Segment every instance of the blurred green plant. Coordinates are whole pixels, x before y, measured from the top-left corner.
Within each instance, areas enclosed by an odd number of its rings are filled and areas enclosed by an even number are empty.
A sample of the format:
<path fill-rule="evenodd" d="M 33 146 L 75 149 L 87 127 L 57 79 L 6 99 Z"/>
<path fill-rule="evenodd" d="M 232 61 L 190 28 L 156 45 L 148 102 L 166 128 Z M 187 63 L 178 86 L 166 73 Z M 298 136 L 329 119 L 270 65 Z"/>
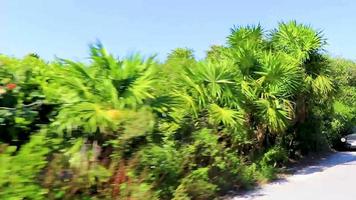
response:
<path fill-rule="evenodd" d="M 279 167 L 283 166 L 290 157 L 297 158 L 299 154 L 322 149 L 337 140 L 340 135 L 347 134 L 355 125 L 355 64 L 351 61 L 328 58 L 323 54 L 325 40 L 321 33 L 310 27 L 293 22 L 282 23 L 274 30 L 266 31 L 260 26 L 233 27 L 225 45 L 213 46 L 208 50 L 205 59 L 196 60 L 191 49 L 178 48 L 172 51 L 163 63 L 157 62 L 154 57 L 143 58 L 139 54 L 120 59 L 108 53 L 100 42 L 91 46 L 89 62 L 78 62 L 62 59 L 46 63 L 33 53 L 21 59 L 0 55 L 0 199 L 198 199 L 212 199 L 231 190 L 245 189 L 275 178 Z"/>

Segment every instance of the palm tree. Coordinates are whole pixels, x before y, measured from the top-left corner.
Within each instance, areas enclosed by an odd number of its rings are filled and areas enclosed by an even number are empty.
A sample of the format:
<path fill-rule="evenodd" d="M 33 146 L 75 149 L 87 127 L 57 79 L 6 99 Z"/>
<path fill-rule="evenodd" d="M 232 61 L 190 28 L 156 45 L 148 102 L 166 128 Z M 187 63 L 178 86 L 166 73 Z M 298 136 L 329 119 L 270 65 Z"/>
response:
<path fill-rule="evenodd" d="M 165 64 L 166 69 L 163 69 L 168 75 L 172 84 L 171 89 L 173 92 L 185 106 L 180 109 L 180 117 L 190 116 L 201 124 L 196 126 L 197 129 L 206 125 L 209 124 L 208 127 L 217 128 L 222 125 L 228 128 L 235 129 L 242 126 L 244 120 L 242 116 L 243 110 L 239 106 L 239 98 L 237 98 L 236 83 L 240 76 L 234 67 L 233 63 L 228 60 L 222 60 L 218 62 L 206 60 L 207 61 L 196 61 L 189 51 L 183 51 L 182 49 L 178 49 L 179 51 L 172 52 Z M 180 69 L 178 71 L 172 69 Z"/>
<path fill-rule="evenodd" d="M 260 147 L 265 138 L 266 133 L 283 133 L 295 117 L 295 112 L 299 113 L 300 107 L 293 102 L 302 94 L 304 98 L 311 93 L 317 97 L 327 95 L 332 89 L 332 85 L 329 79 L 321 73 L 322 62 L 321 61 L 320 51 L 324 42 L 320 32 L 317 32 L 307 26 L 301 25 L 293 21 L 288 23 L 281 23 L 278 29 L 274 30 L 268 37 L 264 36 L 261 26 L 234 27 L 228 39 L 228 48 L 224 54 L 226 59 L 233 60 L 234 64 L 242 76 L 241 80 L 238 84 L 238 90 L 243 94 L 243 98 L 239 105 L 246 111 L 246 117 L 249 124 L 255 132 Z"/>
<path fill-rule="evenodd" d="M 321 53 L 323 47 L 326 43 L 320 31 L 315 31 L 309 26 L 298 24 L 294 21 L 288 23 L 281 23 L 278 29 L 273 32 L 271 38 L 273 47 L 277 50 L 287 53 L 292 61 L 298 64 L 298 65 L 303 71 L 303 80 L 297 96 L 296 97 L 296 103 L 297 115 L 294 122 L 304 122 L 308 111 L 307 105 L 316 102 L 323 102 L 333 90 L 333 85 L 331 81 L 327 76 L 327 60 Z"/>
<path fill-rule="evenodd" d="M 54 64 L 51 79 L 48 84 L 43 86 L 47 97 L 53 102 L 58 102 L 61 106 L 55 121 L 51 124 L 61 132 L 82 131 L 87 134 L 93 134 L 112 135 L 118 132 L 124 132 L 128 135 L 134 136 L 141 135 L 152 128 L 152 124 L 154 119 L 152 113 L 155 112 L 161 113 L 170 111 L 169 99 L 161 95 L 155 90 L 158 83 L 157 74 L 158 70 L 158 66 L 152 57 L 143 60 L 139 55 L 134 55 L 126 59 L 119 60 L 108 54 L 100 43 L 91 47 L 90 63 L 88 64 L 66 60 L 61 60 Z M 132 130 L 135 133 L 127 133 Z M 123 129 L 124 127 L 125 131 L 119 131 Z"/>

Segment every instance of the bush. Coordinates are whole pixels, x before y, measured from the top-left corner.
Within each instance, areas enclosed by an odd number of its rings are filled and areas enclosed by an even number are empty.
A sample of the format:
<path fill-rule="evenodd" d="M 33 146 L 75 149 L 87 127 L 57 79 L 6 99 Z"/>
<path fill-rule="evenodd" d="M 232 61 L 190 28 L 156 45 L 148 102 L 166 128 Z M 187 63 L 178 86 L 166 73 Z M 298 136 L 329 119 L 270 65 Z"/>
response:
<path fill-rule="evenodd" d="M 261 165 L 264 166 L 271 166 L 275 167 L 279 164 L 281 164 L 285 163 L 288 159 L 288 155 L 286 151 L 286 150 L 279 146 L 275 146 L 275 147 L 270 148 L 263 156 L 260 162 Z"/>
<path fill-rule="evenodd" d="M 178 151 L 172 146 L 168 145 L 163 145 L 163 147 L 157 146 L 150 146 L 145 148 L 138 153 L 139 164 L 138 168 L 140 172 L 138 173 L 145 173 L 145 180 L 155 186 L 157 192 L 160 197 L 165 199 L 169 199 L 178 185 L 177 180 L 179 180 L 182 172 L 182 157 Z"/>
<path fill-rule="evenodd" d="M 28 143 L 22 146 L 20 150 L 16 153 L 16 147 L 12 146 L 0 145 L 0 165 L 0 199 L 46 199 L 47 189 L 42 188 L 39 175 L 42 169 L 46 166 L 47 162 L 46 158 L 50 150 L 47 145 L 52 144 L 46 137 L 46 132 L 42 132 L 32 135 Z"/>
<path fill-rule="evenodd" d="M 181 181 L 181 183 L 175 191 L 173 200 L 200 200 L 213 199 L 217 190 L 217 186 L 209 182 L 210 181 L 208 173 L 209 169 L 207 168 L 200 168 L 198 169 L 193 171 Z"/>

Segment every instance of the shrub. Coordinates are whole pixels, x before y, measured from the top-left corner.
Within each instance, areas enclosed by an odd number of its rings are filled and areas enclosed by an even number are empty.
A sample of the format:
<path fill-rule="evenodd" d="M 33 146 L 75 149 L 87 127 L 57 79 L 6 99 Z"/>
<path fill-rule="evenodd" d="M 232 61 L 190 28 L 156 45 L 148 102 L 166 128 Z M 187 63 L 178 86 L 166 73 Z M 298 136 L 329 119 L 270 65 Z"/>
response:
<path fill-rule="evenodd" d="M 200 168 L 198 169 L 193 171 L 181 181 L 181 183 L 175 191 L 173 200 L 203 200 L 215 198 L 214 197 L 217 190 L 217 186 L 209 182 L 209 178 L 208 173 L 209 169 L 207 168 Z"/>
<path fill-rule="evenodd" d="M 275 147 L 270 148 L 263 156 L 260 162 L 261 165 L 264 166 L 277 166 L 278 164 L 282 164 L 286 162 L 288 159 L 288 155 L 286 151 L 286 150 L 279 146 L 275 146 Z"/>
<path fill-rule="evenodd" d="M 16 153 L 16 147 L 0 145 L 0 149 L 4 149 L 0 154 L 0 199 L 44 199 L 47 192 L 45 188 L 41 187 L 40 179 L 39 178 L 41 170 L 46 166 L 47 162 L 46 158 L 50 150 L 47 146 L 51 144 L 51 141 L 47 139 L 44 131 L 31 136 L 30 141 L 26 144 L 22 146 L 20 150 Z"/>

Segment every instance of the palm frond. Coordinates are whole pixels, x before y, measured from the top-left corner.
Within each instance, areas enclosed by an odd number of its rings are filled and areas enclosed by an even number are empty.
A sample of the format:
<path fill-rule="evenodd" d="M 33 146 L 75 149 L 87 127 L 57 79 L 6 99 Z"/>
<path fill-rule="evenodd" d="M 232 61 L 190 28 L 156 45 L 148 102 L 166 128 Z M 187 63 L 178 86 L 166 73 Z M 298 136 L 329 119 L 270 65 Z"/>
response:
<path fill-rule="evenodd" d="M 254 72 L 260 77 L 255 81 L 260 85 L 264 92 L 267 92 L 277 96 L 285 98 L 290 96 L 294 94 L 300 87 L 302 85 L 303 75 L 301 68 L 288 62 L 285 58 L 285 54 L 278 53 L 276 54 L 270 52 L 262 54 L 259 60 L 261 66 L 259 70 Z"/>
<path fill-rule="evenodd" d="M 312 82 L 312 86 L 313 92 L 321 97 L 322 97 L 326 98 L 333 90 L 333 84 L 331 80 L 327 77 L 323 75 L 318 75 Z"/>
<path fill-rule="evenodd" d="M 257 101 L 256 100 L 258 111 L 258 116 L 260 117 L 261 121 L 264 121 L 268 128 L 272 133 L 279 133 L 284 131 L 288 125 L 289 121 L 290 121 L 292 116 L 291 115 L 293 112 L 293 108 L 290 102 L 286 100 L 281 101 L 276 99 L 275 100 L 271 99 L 261 99 Z"/>
<path fill-rule="evenodd" d="M 256 26 L 248 26 L 244 27 L 240 26 L 234 26 L 231 30 L 231 34 L 227 37 L 228 43 L 231 47 L 256 47 L 260 45 L 263 41 L 263 31 L 262 26 L 258 25 Z"/>
<path fill-rule="evenodd" d="M 235 128 L 242 125 L 244 122 L 245 121 L 243 112 L 241 111 L 243 110 L 236 110 L 225 107 L 220 107 L 219 105 L 215 104 L 211 104 L 209 107 L 209 112 L 210 120 L 213 122 L 218 124 L 221 123 L 226 126 L 233 128 Z"/>
<path fill-rule="evenodd" d="M 280 23 L 278 29 L 274 31 L 271 35 L 272 35 L 272 41 L 275 48 L 285 52 L 294 56 L 298 61 L 302 62 L 309 58 L 309 54 L 312 52 L 321 50 L 321 49 L 326 42 L 323 37 L 322 32 L 313 30 L 310 26 L 299 24 L 295 21 L 293 21 L 286 23 Z"/>

